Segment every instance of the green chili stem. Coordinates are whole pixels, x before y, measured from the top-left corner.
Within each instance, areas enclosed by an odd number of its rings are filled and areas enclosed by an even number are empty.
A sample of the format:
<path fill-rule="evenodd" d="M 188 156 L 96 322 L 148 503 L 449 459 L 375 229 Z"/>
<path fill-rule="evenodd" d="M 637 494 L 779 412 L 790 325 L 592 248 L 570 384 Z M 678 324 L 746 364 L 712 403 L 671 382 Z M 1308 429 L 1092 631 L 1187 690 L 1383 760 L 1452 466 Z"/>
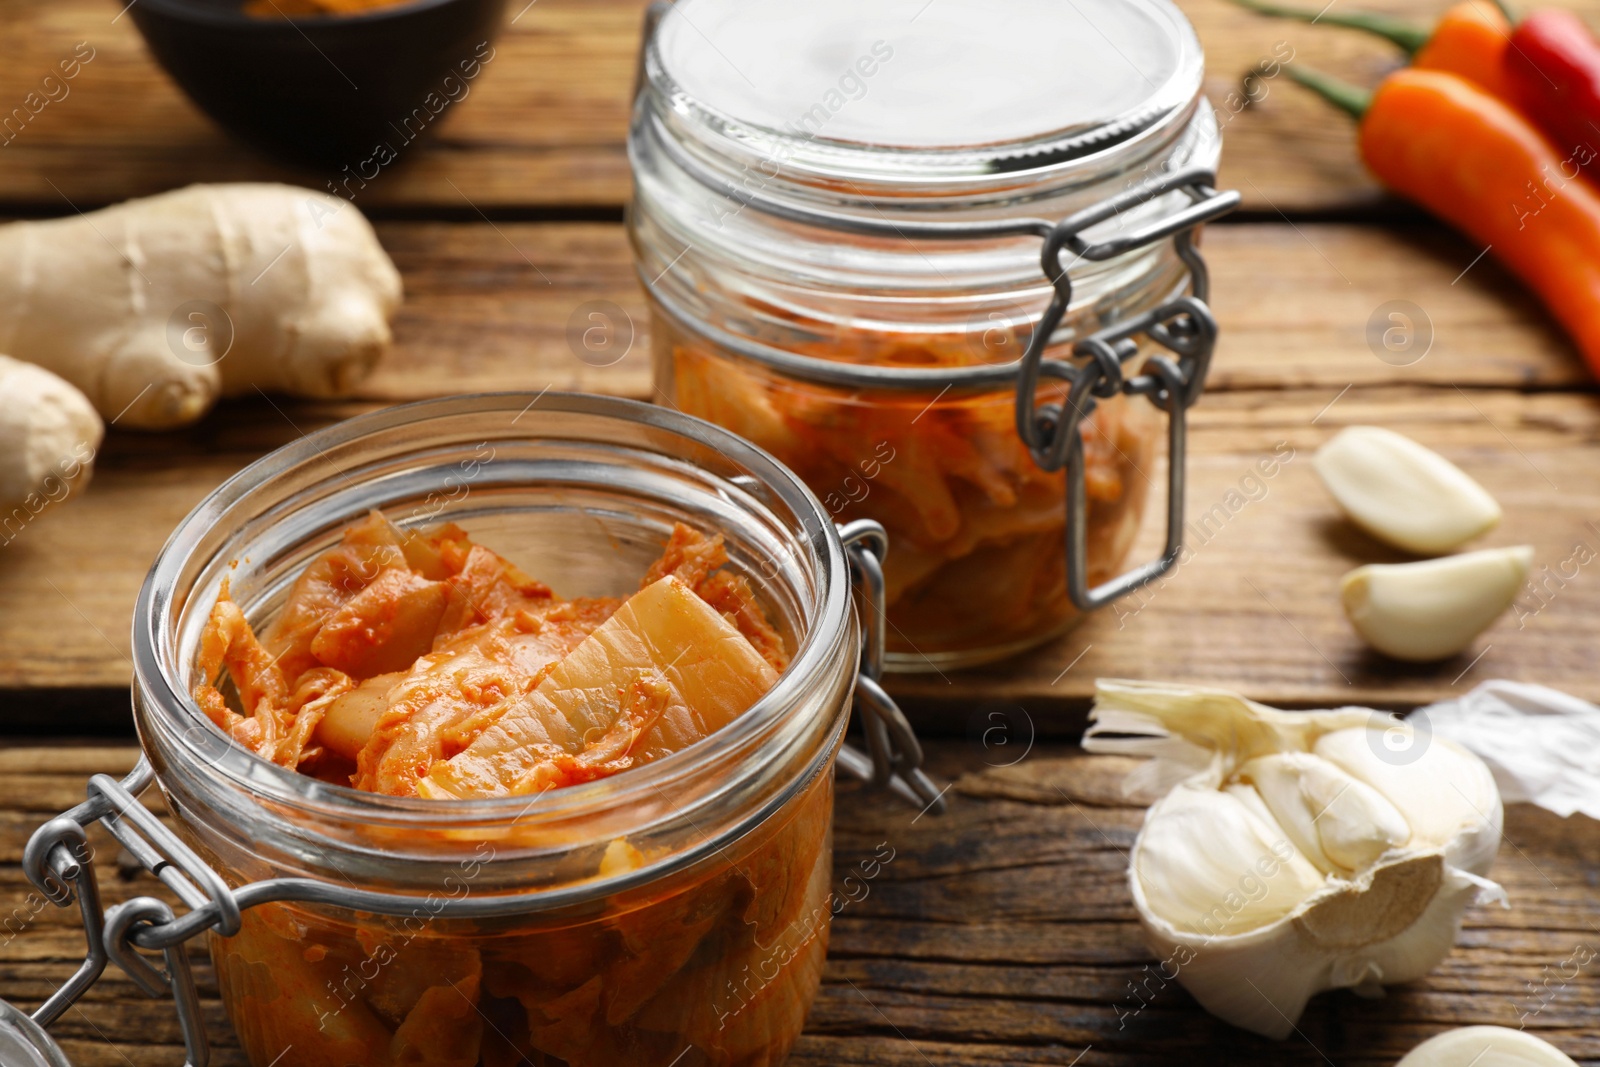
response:
<path fill-rule="evenodd" d="M 1411 56 L 1421 49 L 1431 36 L 1432 30 L 1406 21 L 1370 12 L 1333 12 L 1324 8 L 1321 13 L 1280 5 L 1269 0 L 1233 0 L 1237 5 L 1261 14 L 1311 23 L 1322 23 L 1361 30 L 1386 38 Z"/>
<path fill-rule="evenodd" d="M 1285 67 L 1291 78 L 1317 93 L 1329 102 L 1340 108 L 1359 120 L 1363 117 L 1372 99 L 1372 93 L 1352 84 L 1339 80 L 1315 70 L 1299 65 Z"/>

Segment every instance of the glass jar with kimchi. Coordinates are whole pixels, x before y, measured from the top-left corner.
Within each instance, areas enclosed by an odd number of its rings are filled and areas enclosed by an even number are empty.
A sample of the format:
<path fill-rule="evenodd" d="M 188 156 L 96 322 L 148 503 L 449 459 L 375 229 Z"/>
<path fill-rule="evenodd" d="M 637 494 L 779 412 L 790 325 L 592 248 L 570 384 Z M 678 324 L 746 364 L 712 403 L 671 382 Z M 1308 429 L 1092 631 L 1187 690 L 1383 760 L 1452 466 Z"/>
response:
<path fill-rule="evenodd" d="M 76 884 L 92 938 L 151 991 L 174 990 L 192 1062 L 203 1036 L 182 942 L 206 928 L 222 1001 L 253 1067 L 400 1067 L 772 1065 L 787 1055 L 818 987 L 829 932 L 833 777 L 863 650 L 852 575 L 865 559 L 791 472 L 724 430 L 657 407 L 595 397 L 509 394 L 423 402 L 352 419 L 276 452 L 224 485 L 175 530 L 139 596 L 134 631 L 135 717 L 147 762 L 129 780 L 91 779 L 90 800 L 36 834 L 24 864 L 39 885 Z M 189 906 L 182 915 L 148 897 L 99 913 L 81 827 L 111 814 L 106 827 Z M 98 974 L 95 956 L 36 1017 L 48 1024 Z M 172 814 L 176 834 L 133 800 L 153 776 Z M 160 973 L 135 948 L 167 954 Z"/>
<path fill-rule="evenodd" d="M 731 428 L 797 471 L 835 516 L 881 521 L 895 546 L 885 563 L 891 668 L 941 670 L 995 660 L 1058 636 L 1078 615 L 1169 567 L 1182 523 L 1169 521 L 1168 549 L 1154 565 L 1120 574 L 1140 524 L 1167 410 L 1176 421 L 1199 394 L 1212 335 L 1193 229 L 1235 202 L 1211 188 L 1221 140 L 1201 91 L 1203 57 L 1192 28 L 1169 0 L 1011 0 L 910 0 L 863 6 L 851 0 L 678 0 L 649 19 L 628 149 L 636 185 L 629 221 L 639 275 L 649 297 L 657 401 Z M 1121 374 L 1121 365 L 1161 356 L 1166 348 L 1183 355 L 1170 373 Z M 1176 465 L 1169 508 L 1181 508 L 1181 454 Z M 1073 392 L 1085 365 L 1098 377 Z"/>

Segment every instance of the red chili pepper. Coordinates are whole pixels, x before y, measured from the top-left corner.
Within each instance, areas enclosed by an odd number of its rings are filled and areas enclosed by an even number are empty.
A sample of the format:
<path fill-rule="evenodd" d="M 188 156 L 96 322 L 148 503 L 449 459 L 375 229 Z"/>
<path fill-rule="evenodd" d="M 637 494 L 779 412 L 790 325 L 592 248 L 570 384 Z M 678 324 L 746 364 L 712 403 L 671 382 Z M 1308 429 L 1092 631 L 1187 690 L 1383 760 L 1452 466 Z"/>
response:
<path fill-rule="evenodd" d="M 1591 178 L 1600 179 L 1600 44 L 1578 16 L 1565 10 L 1546 9 L 1529 14 L 1515 27 L 1506 56 L 1506 73 L 1518 105 L 1555 143 L 1561 155 L 1587 170 Z"/>

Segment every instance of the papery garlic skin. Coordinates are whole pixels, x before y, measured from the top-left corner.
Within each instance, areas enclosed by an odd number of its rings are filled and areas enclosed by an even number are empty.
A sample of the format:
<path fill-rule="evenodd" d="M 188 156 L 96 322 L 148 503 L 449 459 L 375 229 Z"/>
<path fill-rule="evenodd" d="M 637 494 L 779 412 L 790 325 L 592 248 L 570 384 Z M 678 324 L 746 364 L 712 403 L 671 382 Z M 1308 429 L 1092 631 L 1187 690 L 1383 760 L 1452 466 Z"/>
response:
<path fill-rule="evenodd" d="M 1484 550 L 1415 563 L 1365 565 L 1346 574 L 1341 582 L 1341 598 L 1346 613 L 1356 631 L 1373 648 L 1396 659 L 1414 662 L 1436 661 L 1462 652 L 1512 604 L 1525 583 L 1532 560 L 1531 545 Z"/>
<path fill-rule="evenodd" d="M 1350 520 L 1375 537 L 1401 549 L 1421 555 L 1445 554 L 1497 525 L 1503 513 L 1494 498 L 1467 474 L 1437 453 L 1401 434 L 1376 426 L 1350 426 L 1338 433 L 1320 448 L 1311 462 L 1324 484 Z"/>
<path fill-rule="evenodd" d="M 1396 1067 L 1577 1067 L 1574 1061 L 1552 1045 L 1524 1031 L 1495 1026 L 1471 1026 L 1448 1031 L 1423 1042 L 1400 1060 Z"/>
<path fill-rule="evenodd" d="M 1179 980 L 1208 1011 L 1235 1025 L 1275 1038 L 1289 1035 L 1310 997 L 1326 989 L 1407 982 L 1428 973 L 1453 947 L 1466 907 L 1505 896 L 1486 876 L 1498 846 L 1503 811 L 1491 776 L 1478 757 L 1443 739 L 1421 734 L 1393 717 L 1361 708 L 1289 714 L 1220 690 L 1101 680 L 1084 747 L 1089 751 L 1154 757 L 1128 780 L 1143 788 L 1182 779 L 1151 806 L 1130 856 L 1130 891 L 1152 949 L 1161 959 L 1177 961 Z"/>

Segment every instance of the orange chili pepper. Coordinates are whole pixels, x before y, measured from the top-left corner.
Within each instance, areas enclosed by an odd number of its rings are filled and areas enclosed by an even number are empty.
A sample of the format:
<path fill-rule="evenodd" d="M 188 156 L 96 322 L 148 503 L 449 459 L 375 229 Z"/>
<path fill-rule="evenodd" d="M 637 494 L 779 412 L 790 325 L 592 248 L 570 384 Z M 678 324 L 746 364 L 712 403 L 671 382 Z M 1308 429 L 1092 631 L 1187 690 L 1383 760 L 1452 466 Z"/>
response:
<path fill-rule="evenodd" d="M 1508 50 L 1513 25 L 1499 9 L 1481 0 L 1467 0 L 1448 9 L 1424 45 L 1413 54 L 1412 64 L 1414 68 L 1444 71 L 1459 75 L 1475 83 L 1497 98 L 1509 102 L 1515 99 L 1505 71 L 1505 56 Z"/>
<path fill-rule="evenodd" d="M 1265 15 L 1361 30 L 1385 38 L 1407 52 L 1416 68 L 1448 71 L 1473 81 L 1494 95 L 1508 101 L 1514 99 L 1503 67 L 1512 29 L 1511 22 L 1499 8 L 1485 0 L 1465 0 L 1448 9 L 1432 30 L 1403 20 L 1365 11 L 1307 11 L 1260 0 L 1233 0 L 1241 6 Z"/>
<path fill-rule="evenodd" d="M 1384 184 L 1490 248 L 1536 294 L 1570 334 L 1593 372 L 1600 376 L 1600 192 L 1579 177 L 1579 160 L 1562 156 L 1536 127 L 1510 106 L 1462 77 L 1441 71 L 1405 69 L 1388 76 L 1371 95 L 1303 69 L 1290 74 L 1361 118 L 1359 144 L 1364 162 Z"/>

